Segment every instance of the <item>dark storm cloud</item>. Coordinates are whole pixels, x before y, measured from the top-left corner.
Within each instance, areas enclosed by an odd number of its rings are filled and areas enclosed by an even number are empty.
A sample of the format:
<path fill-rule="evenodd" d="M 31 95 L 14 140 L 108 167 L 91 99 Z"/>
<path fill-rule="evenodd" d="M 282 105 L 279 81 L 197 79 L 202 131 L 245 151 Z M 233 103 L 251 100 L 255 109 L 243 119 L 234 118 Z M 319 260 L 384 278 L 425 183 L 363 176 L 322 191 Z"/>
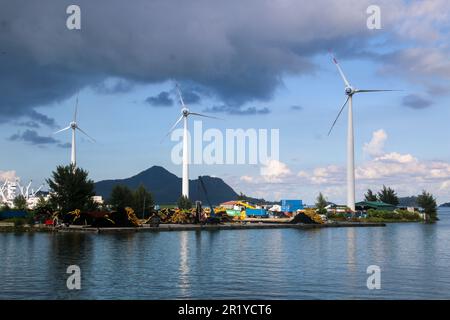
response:
<path fill-rule="evenodd" d="M 216 113 L 225 113 L 233 115 L 243 115 L 241 116 L 250 115 L 262 115 L 270 113 L 270 109 L 266 107 L 262 108 L 251 107 L 245 108 L 237 108 L 230 106 L 223 105 L 221 106 L 214 106 L 210 108 L 204 109 L 203 112 Z"/>
<path fill-rule="evenodd" d="M 104 94 L 117 94 L 130 92 L 134 87 L 133 83 L 132 82 L 121 79 L 108 79 L 98 84 L 93 86 L 94 90 L 99 93 Z"/>
<path fill-rule="evenodd" d="M 34 110 L 31 110 L 27 115 L 33 120 L 38 123 L 49 127 L 52 128 L 53 128 L 57 127 L 56 123 L 54 119 L 47 116 Z"/>
<path fill-rule="evenodd" d="M 73 1 L 61 0 L 49 0 L 35 1 L 2 1 L 0 13 L 0 49 L 6 53 L 0 56 L 0 87 L 2 91 L 0 102 L 0 123 L 27 115 L 35 107 L 58 103 L 72 96 L 85 87 L 92 87 L 108 93 L 128 90 L 126 82 L 110 87 L 102 85 L 108 79 L 122 79 L 131 83 L 160 83 L 168 80 L 187 81 L 208 89 L 212 96 L 239 112 L 243 104 L 254 100 L 269 101 L 285 75 L 299 75 L 314 72 L 316 67 L 310 58 L 319 53 L 324 53 L 331 47 L 343 55 L 353 49 L 356 42 L 362 50 L 370 33 L 366 26 L 366 9 L 370 0 L 352 1 L 352 10 L 342 10 L 342 1 L 318 0 L 313 2 L 248 0 L 244 2 L 236 0 L 224 1 L 135 0 L 131 3 L 117 0 L 75 1 L 82 8 L 81 30 L 67 30 L 66 25 L 66 9 Z M 193 96 L 193 104 L 200 97 Z"/>
<path fill-rule="evenodd" d="M 15 123 L 19 126 L 24 127 L 32 128 L 36 129 L 41 127 L 40 126 L 37 122 L 29 120 L 30 121 L 24 121 Z"/>
<path fill-rule="evenodd" d="M 57 146 L 61 148 L 68 149 L 66 148 L 71 148 L 71 143 L 58 143 Z"/>
<path fill-rule="evenodd" d="M 201 101 L 201 97 L 196 92 L 190 91 L 188 91 L 183 93 L 183 99 L 186 105 L 187 104 L 196 104 L 200 102 Z"/>
<path fill-rule="evenodd" d="M 299 105 L 294 105 L 290 107 L 290 109 L 295 111 L 299 111 L 303 110 L 303 107 Z"/>
<path fill-rule="evenodd" d="M 11 141 L 21 141 L 34 145 L 48 145 L 57 144 L 60 142 L 52 137 L 44 136 L 39 135 L 35 130 L 27 130 L 22 133 L 18 133 L 13 135 L 8 139 Z"/>
<path fill-rule="evenodd" d="M 169 107 L 173 106 L 174 102 L 172 98 L 170 97 L 170 93 L 166 91 L 162 91 L 158 95 L 149 97 L 145 100 L 147 103 L 154 107 Z"/>
<path fill-rule="evenodd" d="M 405 96 L 402 101 L 403 106 L 414 109 L 422 109 L 430 107 L 433 103 L 434 102 L 430 100 L 418 95 L 414 94 L 410 94 L 410 95 Z"/>

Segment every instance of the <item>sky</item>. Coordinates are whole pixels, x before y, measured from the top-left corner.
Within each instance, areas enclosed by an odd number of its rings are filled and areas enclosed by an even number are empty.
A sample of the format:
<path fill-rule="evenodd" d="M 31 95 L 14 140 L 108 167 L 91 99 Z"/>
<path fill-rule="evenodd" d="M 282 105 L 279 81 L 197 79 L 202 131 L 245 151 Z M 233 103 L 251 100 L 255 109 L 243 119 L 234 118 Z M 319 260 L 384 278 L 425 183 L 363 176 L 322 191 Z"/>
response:
<path fill-rule="evenodd" d="M 96 140 L 94 144 L 81 134 L 77 134 L 77 164 L 88 171 L 94 181 L 129 177 L 157 164 L 181 177 L 181 166 L 173 161 L 171 153 L 178 142 L 164 137 L 181 113 L 175 87 L 178 82 L 189 110 L 221 119 L 193 118 L 188 121 L 192 134 L 193 121 L 202 121 L 203 129 L 214 128 L 225 134 L 227 129 L 279 129 L 279 158 L 256 164 L 191 164 L 190 179 L 204 174 L 220 177 L 238 192 L 271 200 L 293 198 L 312 203 L 319 192 L 323 192 L 329 201 L 345 204 L 346 146 L 347 113 L 345 109 L 329 137 L 328 131 L 345 99 L 344 85 L 330 56 L 330 49 L 337 58 L 351 84 L 359 89 L 397 89 L 403 91 L 356 95 L 353 102 L 355 135 L 356 199 L 361 200 L 366 189 L 379 190 L 384 184 L 393 187 L 400 196 L 416 195 L 425 189 L 433 193 L 440 203 L 450 201 L 450 129 L 450 72 L 449 47 L 450 7 L 446 0 L 411 1 L 393 0 L 326 0 L 306 1 L 280 0 L 216 1 L 136 0 L 131 4 L 123 1 L 45 0 L 39 2 L 0 0 L 0 180 L 18 177 L 25 183 L 31 179 L 36 187 L 48 178 L 57 165 L 68 164 L 70 160 L 70 132 L 52 133 L 70 124 L 77 95 L 79 100 L 77 121 L 80 127 Z M 77 4 L 81 10 L 81 30 L 67 29 L 67 6 Z M 381 29 L 369 29 L 367 7 L 377 5 L 380 9 Z"/>

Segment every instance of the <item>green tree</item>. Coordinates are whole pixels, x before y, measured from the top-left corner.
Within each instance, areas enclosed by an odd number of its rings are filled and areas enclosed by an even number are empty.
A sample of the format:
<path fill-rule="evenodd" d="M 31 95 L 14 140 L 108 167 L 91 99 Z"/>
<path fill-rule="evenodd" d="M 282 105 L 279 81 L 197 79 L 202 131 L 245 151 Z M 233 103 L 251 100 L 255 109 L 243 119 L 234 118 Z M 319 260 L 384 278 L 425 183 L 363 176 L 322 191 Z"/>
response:
<path fill-rule="evenodd" d="M 379 201 L 390 204 L 396 206 L 399 204 L 399 200 L 397 195 L 395 191 L 391 188 L 389 187 L 388 189 L 384 184 L 383 187 L 378 193 L 378 197 Z"/>
<path fill-rule="evenodd" d="M 323 195 L 324 194 L 320 193 L 319 194 L 316 199 L 316 204 L 315 204 L 317 211 L 317 213 L 322 214 L 327 214 L 327 210 L 326 207 L 328 204 L 327 200 L 326 199 Z"/>
<path fill-rule="evenodd" d="M 27 208 L 27 202 L 26 198 L 23 195 L 19 195 L 15 197 L 13 201 L 14 208 L 20 210 L 26 210 Z"/>
<path fill-rule="evenodd" d="M 130 188 L 124 185 L 116 185 L 112 190 L 109 202 L 113 209 L 118 211 L 122 211 L 127 207 L 133 207 L 134 203 L 134 200 L 133 193 Z"/>
<path fill-rule="evenodd" d="M 94 190 L 94 182 L 90 179 L 88 179 L 88 172 L 72 165 L 66 166 L 58 166 L 52 174 L 52 178 L 46 180 L 48 185 L 49 185 L 51 201 L 61 212 L 63 214 L 65 214 L 76 209 L 82 210 L 86 210 L 92 202 L 91 197 L 95 195 Z"/>
<path fill-rule="evenodd" d="M 54 211 L 50 201 L 47 201 L 42 195 L 40 196 L 39 196 L 38 200 L 34 209 L 35 214 L 48 214 L 53 212 Z"/>
<path fill-rule="evenodd" d="M 181 196 L 178 201 L 177 204 L 178 208 L 181 209 L 187 209 L 187 210 L 192 208 L 192 202 L 185 196 Z"/>
<path fill-rule="evenodd" d="M 431 193 L 429 193 L 424 190 L 423 190 L 422 194 L 419 195 L 417 199 L 417 203 L 420 207 L 424 209 L 427 221 L 433 222 L 437 220 L 437 207 L 436 200 Z"/>
<path fill-rule="evenodd" d="M 368 201 L 373 202 L 378 200 L 377 196 L 375 195 L 371 189 L 368 189 L 367 193 L 363 196 L 365 196 L 365 200 Z"/>
<path fill-rule="evenodd" d="M 148 215 L 154 203 L 153 202 L 153 198 L 150 192 L 148 192 L 144 185 L 141 184 L 134 192 L 133 196 L 134 198 L 134 204 L 133 208 L 137 216 L 139 216 L 144 215 L 144 216 Z"/>
<path fill-rule="evenodd" d="M 247 196 L 241 192 L 240 193 L 237 198 L 237 200 L 241 201 L 245 201 L 247 198 Z"/>

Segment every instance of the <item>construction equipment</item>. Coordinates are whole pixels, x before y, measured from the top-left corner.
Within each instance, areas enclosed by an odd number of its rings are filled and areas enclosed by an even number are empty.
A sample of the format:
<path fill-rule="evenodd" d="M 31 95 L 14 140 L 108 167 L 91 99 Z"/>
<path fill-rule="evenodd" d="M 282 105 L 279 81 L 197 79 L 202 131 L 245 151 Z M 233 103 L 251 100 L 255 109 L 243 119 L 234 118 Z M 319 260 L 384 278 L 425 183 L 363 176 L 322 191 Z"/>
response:
<path fill-rule="evenodd" d="M 205 195 L 205 198 L 209 206 L 210 210 L 210 216 L 206 219 L 205 223 L 214 224 L 220 223 L 221 219 L 217 217 L 216 216 L 214 209 L 209 199 L 205 185 L 203 180 L 201 176 L 199 176 L 198 179 L 200 183 L 200 185 Z"/>

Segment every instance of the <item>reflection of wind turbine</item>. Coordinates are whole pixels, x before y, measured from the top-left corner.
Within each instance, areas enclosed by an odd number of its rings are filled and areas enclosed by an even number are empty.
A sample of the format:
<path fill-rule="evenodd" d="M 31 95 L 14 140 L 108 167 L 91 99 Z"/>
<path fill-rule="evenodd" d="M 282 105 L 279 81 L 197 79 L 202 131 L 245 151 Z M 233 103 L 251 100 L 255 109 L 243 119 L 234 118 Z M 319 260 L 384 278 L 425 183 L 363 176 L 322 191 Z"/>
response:
<path fill-rule="evenodd" d="M 185 104 L 180 90 L 177 83 L 177 90 L 179 101 L 182 107 L 181 111 L 181 115 L 179 119 L 175 123 L 169 131 L 166 136 L 168 136 L 176 127 L 183 119 L 183 148 L 182 171 L 182 195 L 189 198 L 189 179 L 188 164 L 189 160 L 188 147 L 188 116 L 192 115 L 204 117 L 209 118 L 217 119 L 217 118 L 197 113 L 191 112 L 189 110 Z"/>
<path fill-rule="evenodd" d="M 353 211 L 355 211 L 355 180 L 354 157 L 354 141 L 353 122 L 352 99 L 354 94 L 359 93 L 379 92 L 392 91 L 400 91 L 398 90 L 362 90 L 353 88 L 348 81 L 337 61 L 333 56 L 333 61 L 337 68 L 344 82 L 345 86 L 345 93 L 347 96 L 346 100 L 341 108 L 328 133 L 329 136 L 333 128 L 348 102 L 348 118 L 347 141 L 347 206 Z"/>
<path fill-rule="evenodd" d="M 75 108 L 73 121 L 69 124 L 69 126 L 58 131 L 54 134 L 61 132 L 71 129 L 72 129 L 72 134 L 71 155 L 71 163 L 75 168 L 76 164 L 76 141 L 75 137 L 77 129 L 89 138 L 90 141 L 95 142 L 95 140 L 79 127 L 76 121 L 77 117 L 78 100 L 78 96 L 77 95 Z"/>

